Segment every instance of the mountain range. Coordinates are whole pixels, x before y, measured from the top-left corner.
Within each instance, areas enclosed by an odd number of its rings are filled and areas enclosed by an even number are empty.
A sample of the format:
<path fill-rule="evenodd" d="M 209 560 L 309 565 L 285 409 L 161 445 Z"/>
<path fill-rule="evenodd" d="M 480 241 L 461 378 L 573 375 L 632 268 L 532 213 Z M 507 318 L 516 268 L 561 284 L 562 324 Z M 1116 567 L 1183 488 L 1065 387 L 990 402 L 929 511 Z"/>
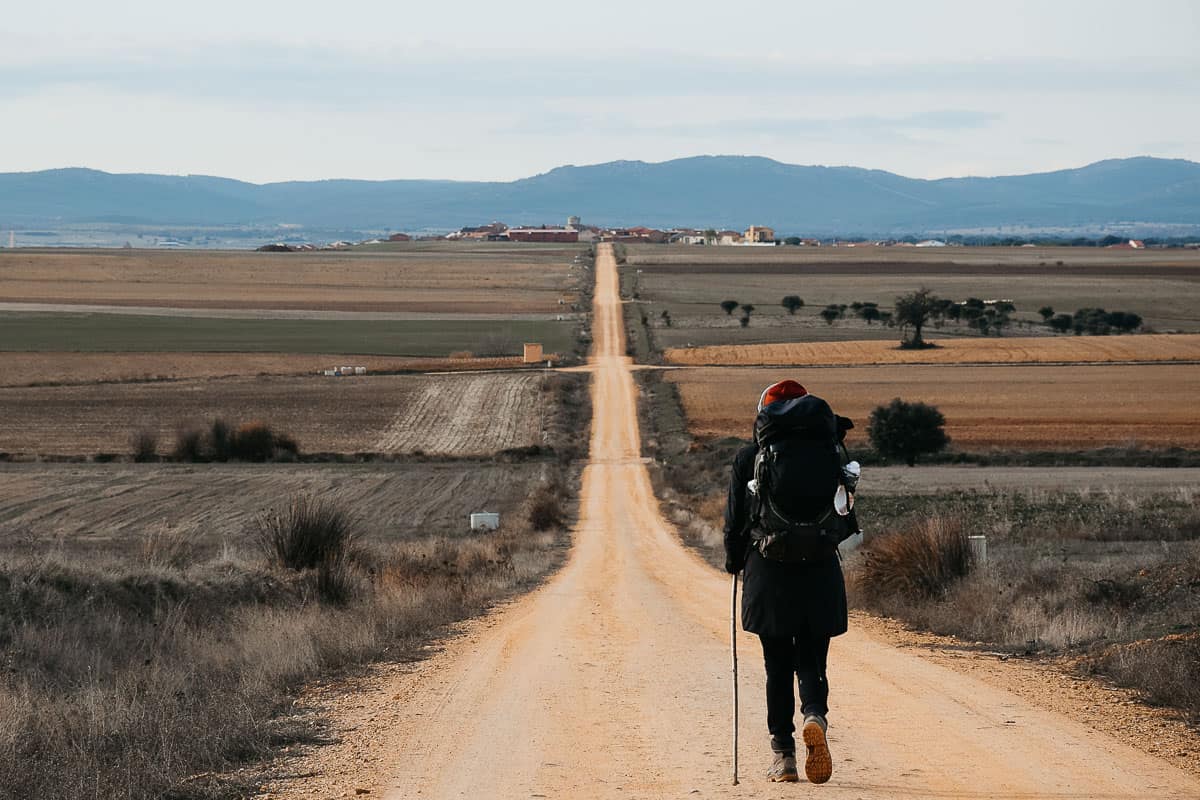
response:
<path fill-rule="evenodd" d="M 884 171 L 849 167 L 801 166 L 750 156 L 700 156 L 657 163 L 622 161 L 586 166 L 563 166 L 535 176 L 509 182 L 418 180 L 332 180 L 255 184 L 220 177 L 109 173 L 79 168 L 0 174 L 0 227 L 89 223 L 202 226 L 291 224 L 320 229 L 395 230 L 448 229 L 495 220 L 516 224 L 559 223 L 575 213 L 591 224 L 745 228 L 749 224 L 769 225 L 782 233 L 863 233 L 884 234 L 1023 226 L 1038 228 L 1082 228 L 1124 223 L 1200 226 L 1200 162 L 1146 157 L 1106 160 L 1075 169 L 1016 176 L 914 179 Z"/>

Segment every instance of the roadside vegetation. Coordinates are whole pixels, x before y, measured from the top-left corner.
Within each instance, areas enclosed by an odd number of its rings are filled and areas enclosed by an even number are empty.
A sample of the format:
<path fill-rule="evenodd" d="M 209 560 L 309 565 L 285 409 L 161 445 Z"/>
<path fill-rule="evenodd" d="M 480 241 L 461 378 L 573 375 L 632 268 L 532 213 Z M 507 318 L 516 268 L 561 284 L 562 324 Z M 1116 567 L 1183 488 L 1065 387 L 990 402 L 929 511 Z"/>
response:
<path fill-rule="evenodd" d="M 255 764 L 283 743 L 321 741 L 323 732 L 302 721 L 287 699 L 303 682 L 376 659 L 417 658 L 420 645 L 449 625 L 539 581 L 564 557 L 565 527 L 573 514 L 573 471 L 534 487 L 523 511 L 495 533 L 448 532 L 385 542 L 365 535 L 364 522 L 346 507 L 303 494 L 263 512 L 258 522 L 214 554 L 201 556 L 193 541 L 168 531 L 146 536 L 139 558 L 72 551 L 62 546 L 33 554 L 0 550 L 0 719 L 0 796 L 40 798 L 235 798 L 253 791 L 263 776 Z"/>

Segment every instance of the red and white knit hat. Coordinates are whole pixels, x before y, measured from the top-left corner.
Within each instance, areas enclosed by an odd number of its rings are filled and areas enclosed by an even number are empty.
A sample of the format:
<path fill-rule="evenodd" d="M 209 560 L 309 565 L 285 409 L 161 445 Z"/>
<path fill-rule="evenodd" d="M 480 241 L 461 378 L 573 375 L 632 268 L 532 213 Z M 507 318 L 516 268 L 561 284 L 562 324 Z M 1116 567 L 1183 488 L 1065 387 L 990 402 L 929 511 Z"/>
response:
<path fill-rule="evenodd" d="M 802 397 L 808 394 L 807 390 L 800 384 L 790 379 L 778 382 L 769 386 L 762 392 L 758 405 L 758 411 L 775 402 Z"/>

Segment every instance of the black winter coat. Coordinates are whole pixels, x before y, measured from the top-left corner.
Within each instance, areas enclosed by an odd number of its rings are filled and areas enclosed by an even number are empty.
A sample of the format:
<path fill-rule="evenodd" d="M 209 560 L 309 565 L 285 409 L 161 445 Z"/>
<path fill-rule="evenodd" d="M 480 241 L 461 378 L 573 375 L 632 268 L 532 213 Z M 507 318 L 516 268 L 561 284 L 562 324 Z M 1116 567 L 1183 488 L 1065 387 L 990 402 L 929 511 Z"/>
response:
<path fill-rule="evenodd" d="M 765 559 L 750 545 L 750 497 L 747 483 L 752 479 L 757 447 L 750 445 L 738 451 L 733 462 L 724 524 L 724 542 L 727 554 L 733 556 L 736 564 L 746 553 L 742 607 L 742 625 L 747 632 L 778 637 L 811 634 L 836 636 L 846 632 L 848 627 L 846 591 L 839 558 L 835 552 L 826 561 L 815 564 L 796 564 Z"/>

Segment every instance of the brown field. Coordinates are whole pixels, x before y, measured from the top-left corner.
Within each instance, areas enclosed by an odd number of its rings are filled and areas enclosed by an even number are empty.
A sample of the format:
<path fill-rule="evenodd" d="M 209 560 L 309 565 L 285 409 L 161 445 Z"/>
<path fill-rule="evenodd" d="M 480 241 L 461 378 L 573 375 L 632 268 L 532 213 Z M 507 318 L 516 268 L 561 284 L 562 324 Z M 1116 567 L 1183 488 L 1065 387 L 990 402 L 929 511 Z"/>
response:
<path fill-rule="evenodd" d="M 363 366 L 372 372 L 490 370 L 522 367 L 521 358 L 410 358 L 331 354 L 261 353 L 171 353 L 0 352 L 0 388 L 52 384 L 81 384 L 101 382 L 126 382 L 269 375 L 282 376 L 312 375 L 318 370 L 329 369 L 344 365 Z"/>
<path fill-rule="evenodd" d="M 121 384 L 0 388 L 0 451 L 13 454 L 74 455 L 129 452 L 131 434 L 143 429 L 158 433 L 160 453 L 168 453 L 180 428 L 203 426 L 219 415 L 234 423 L 258 419 L 295 438 L 303 452 L 372 452 L 483 455 L 507 448 L 543 444 L 543 428 L 555 411 L 542 388 L 543 373 L 513 371 L 500 373 L 349 377 L 266 377 Z"/>
<path fill-rule="evenodd" d="M 708 365 L 719 366 L 785 365 L 815 366 L 891 364 L 1094 363 L 1119 362 L 1200 361 L 1200 334 L 1178 335 L 1027 337 L 991 337 L 940 339 L 937 347 L 921 350 L 901 350 L 894 341 L 799 342 L 749 345 L 734 345 L 668 349 L 664 354 L 668 363 L 692 366 Z"/>
<path fill-rule="evenodd" d="M 655 331 L 656 342 L 662 348 L 789 341 L 895 339 L 897 331 L 850 318 L 828 325 L 817 315 L 826 304 L 870 301 L 890 310 L 896 296 L 927 286 L 944 298 L 1012 299 L 1018 310 L 1009 334 L 1034 335 L 1048 333 L 1036 311 L 1045 304 L 1067 314 L 1085 306 L 1137 312 L 1144 318 L 1147 328 L 1159 332 L 1200 332 L 1200 310 L 1193 301 L 1200 282 L 1200 252 L 1179 250 L 1139 252 L 1068 248 L 1048 251 L 1013 248 L 949 248 L 939 251 L 886 248 L 831 248 L 631 247 L 624 287 L 627 295 L 635 292 Z M 755 305 L 751 325 L 745 329 L 718 307 L 725 298 Z M 933 337 L 979 336 L 964 325 L 950 324 L 928 332 Z M 798 294 L 807 304 L 793 317 L 780 306 L 782 296 Z M 665 309 L 673 320 L 668 329 L 659 317 Z"/>
<path fill-rule="evenodd" d="M 933 403 L 944 413 L 954 446 L 967 450 L 1070 449 L 1124 446 L 1200 448 L 1200 365 L 1017 366 L 926 366 L 914 365 L 787 370 L 756 368 L 689 368 L 667 372 L 666 379 L 678 385 L 691 432 L 700 437 L 748 436 L 756 402 L 763 387 L 786 376 L 794 378 L 859 424 L 851 434 L 851 443 L 865 444 L 868 414 L 876 406 L 897 397 Z"/>
<path fill-rule="evenodd" d="M 554 313 L 562 310 L 560 299 L 573 300 L 575 281 L 568 266 L 582 247 L 511 248 L 481 245 L 460 248 L 449 245 L 356 252 L 268 253 L 230 251 L 68 250 L 21 251 L 0 253 L 0 302 L 237 309 L 293 309 L 449 313 Z"/>
<path fill-rule="evenodd" d="M 184 536 L 210 552 L 224 544 L 247 545 L 248 532 L 257 515 L 278 506 L 294 494 L 309 493 L 336 500 L 359 516 L 370 538 L 378 542 L 466 530 L 469 512 L 485 510 L 507 514 L 517 509 L 549 466 L 536 462 L 497 464 L 478 463 L 370 464 L 309 465 L 43 464 L 0 465 L 0 533 L 6 554 L 57 548 L 63 552 L 91 551 L 109 556 L 136 553 L 152 536 L 166 532 Z"/>
<path fill-rule="evenodd" d="M 910 268 L 914 266 L 921 271 L 936 269 L 951 272 L 958 270 L 990 270 L 997 268 L 1035 272 L 1051 267 L 1093 274 L 1114 269 L 1122 275 L 1131 267 L 1138 270 L 1169 271 L 1173 274 L 1188 273 L 1200 279 L 1200 251 L 1182 249 L 1120 250 L 1100 248 L 1051 247 L 959 247 L 929 248 L 856 246 L 850 247 L 722 247 L 627 245 L 627 264 L 639 267 L 684 266 L 688 269 L 734 266 L 742 269 L 749 265 L 754 269 L 798 266 L 818 269 L 865 265 L 875 269 Z"/>

